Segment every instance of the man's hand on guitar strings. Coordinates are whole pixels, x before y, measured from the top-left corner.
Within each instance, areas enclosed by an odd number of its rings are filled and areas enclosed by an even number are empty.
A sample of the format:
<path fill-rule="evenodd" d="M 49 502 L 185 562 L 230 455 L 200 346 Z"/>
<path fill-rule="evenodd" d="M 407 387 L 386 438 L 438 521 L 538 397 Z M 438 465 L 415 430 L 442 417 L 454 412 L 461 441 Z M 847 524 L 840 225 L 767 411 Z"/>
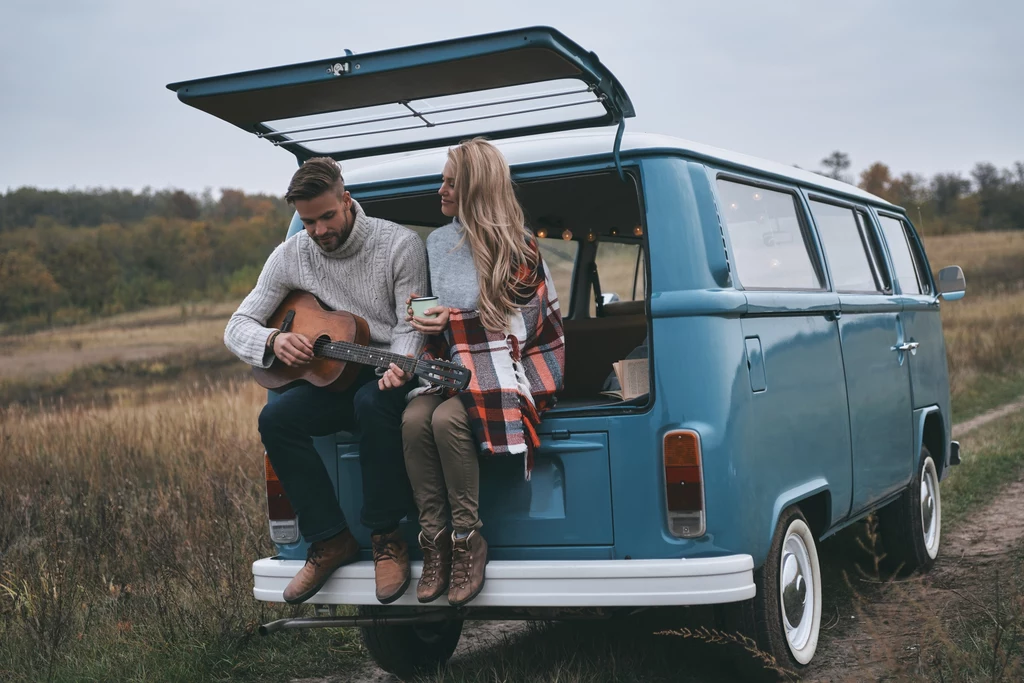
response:
<path fill-rule="evenodd" d="M 413 375 L 405 372 L 394 363 L 391 363 L 389 367 L 378 381 L 379 389 L 384 390 L 394 389 L 402 387 L 411 379 Z"/>
<path fill-rule="evenodd" d="M 288 366 L 293 367 L 308 364 L 313 358 L 313 344 L 302 334 L 284 332 L 277 335 L 274 341 L 273 348 L 274 355 Z"/>

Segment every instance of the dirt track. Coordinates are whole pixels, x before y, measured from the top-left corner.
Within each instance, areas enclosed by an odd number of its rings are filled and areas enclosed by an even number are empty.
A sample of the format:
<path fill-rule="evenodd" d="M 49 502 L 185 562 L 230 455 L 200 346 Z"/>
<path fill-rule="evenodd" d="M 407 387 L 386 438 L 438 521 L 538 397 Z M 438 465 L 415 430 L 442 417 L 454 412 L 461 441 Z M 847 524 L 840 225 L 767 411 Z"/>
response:
<path fill-rule="evenodd" d="M 999 407 L 984 413 L 962 423 L 954 426 L 952 433 L 953 439 L 957 439 L 978 428 L 996 419 L 1024 409 L 1024 401 L 1017 401 Z"/>
<path fill-rule="evenodd" d="M 977 598 L 989 593 L 994 578 L 1009 567 L 1009 554 L 1024 538 L 1024 477 L 1009 484 L 994 501 L 942 538 L 940 554 L 932 571 L 927 576 L 911 578 L 905 586 L 889 587 L 887 595 L 875 594 L 854 607 L 853 613 L 825 615 L 832 623 L 825 624 L 817 655 L 805 676 L 805 680 L 822 681 L 877 680 L 890 671 L 894 655 L 904 666 L 913 669 L 918 663 L 922 642 L 928 642 L 926 621 L 929 617 L 958 610 L 977 608 Z M 909 607 L 901 599 L 921 597 L 924 588 L 928 604 Z"/>

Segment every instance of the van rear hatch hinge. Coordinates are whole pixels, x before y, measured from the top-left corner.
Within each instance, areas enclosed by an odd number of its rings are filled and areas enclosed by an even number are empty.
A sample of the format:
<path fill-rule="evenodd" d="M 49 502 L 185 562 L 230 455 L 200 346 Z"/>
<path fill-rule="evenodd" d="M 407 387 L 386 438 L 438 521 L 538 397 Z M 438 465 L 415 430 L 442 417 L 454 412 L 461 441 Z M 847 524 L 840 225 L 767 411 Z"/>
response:
<path fill-rule="evenodd" d="M 615 164 L 621 181 L 625 181 L 624 173 L 622 168 L 620 154 L 620 148 L 625 126 L 625 119 L 620 119 L 617 129 L 614 145 L 613 153 Z"/>

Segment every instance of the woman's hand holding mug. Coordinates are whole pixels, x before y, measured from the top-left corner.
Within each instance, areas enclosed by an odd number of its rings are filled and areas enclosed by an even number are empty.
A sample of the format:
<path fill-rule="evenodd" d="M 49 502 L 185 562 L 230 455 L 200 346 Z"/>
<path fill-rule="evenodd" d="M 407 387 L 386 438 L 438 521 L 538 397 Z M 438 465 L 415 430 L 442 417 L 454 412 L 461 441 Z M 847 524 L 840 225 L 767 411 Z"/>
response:
<path fill-rule="evenodd" d="M 447 307 L 437 305 L 437 297 L 421 297 L 413 293 L 407 300 L 407 320 L 415 330 L 428 335 L 435 335 L 442 334 L 448 324 L 449 318 L 449 311 Z"/>

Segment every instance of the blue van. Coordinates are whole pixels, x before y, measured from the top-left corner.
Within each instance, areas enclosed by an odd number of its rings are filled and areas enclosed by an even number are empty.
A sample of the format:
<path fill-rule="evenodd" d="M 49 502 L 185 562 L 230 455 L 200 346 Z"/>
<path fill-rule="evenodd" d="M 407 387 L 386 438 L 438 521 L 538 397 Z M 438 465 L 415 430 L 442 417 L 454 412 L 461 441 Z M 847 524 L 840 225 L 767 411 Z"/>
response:
<path fill-rule="evenodd" d="M 369 214 L 402 223 L 423 235 L 445 223 L 436 195 L 447 146 L 478 134 L 496 140 L 512 166 L 522 204 L 555 278 L 564 317 L 567 353 L 564 391 L 541 425 L 542 443 L 530 481 L 524 480 L 521 462 L 498 458 L 482 462 L 482 516 L 491 550 L 485 590 L 469 607 L 419 606 L 412 592 L 385 608 L 375 598 L 368 529 L 356 529 L 366 561 L 343 567 L 315 597 L 316 617 L 275 621 L 263 629 L 360 626 L 368 650 L 382 668 L 404 677 L 450 658 L 466 619 L 557 619 L 568 614 L 606 616 L 665 606 L 717 605 L 784 668 L 798 670 L 812 660 L 820 635 L 822 589 L 816 543 L 876 510 L 887 553 L 908 571 L 929 569 L 938 553 L 941 525 L 940 482 L 960 457 L 950 434 L 950 400 L 939 301 L 963 297 L 965 282 L 960 267 L 943 268 L 936 280 L 905 210 L 847 184 L 805 171 L 665 136 L 623 133 L 634 106 L 620 83 L 595 56 L 551 28 L 531 28 L 173 84 L 179 98 L 303 159 L 326 154 L 346 163 L 346 184 Z M 294 513 L 268 470 L 270 533 L 278 554 L 253 563 L 255 598 L 275 603 L 305 557 Z M 357 520 L 361 497 L 356 435 L 339 433 L 316 442 L 349 520 Z M 402 524 L 415 548 L 416 514 Z M 626 377 L 614 393 L 613 367 Z"/>

